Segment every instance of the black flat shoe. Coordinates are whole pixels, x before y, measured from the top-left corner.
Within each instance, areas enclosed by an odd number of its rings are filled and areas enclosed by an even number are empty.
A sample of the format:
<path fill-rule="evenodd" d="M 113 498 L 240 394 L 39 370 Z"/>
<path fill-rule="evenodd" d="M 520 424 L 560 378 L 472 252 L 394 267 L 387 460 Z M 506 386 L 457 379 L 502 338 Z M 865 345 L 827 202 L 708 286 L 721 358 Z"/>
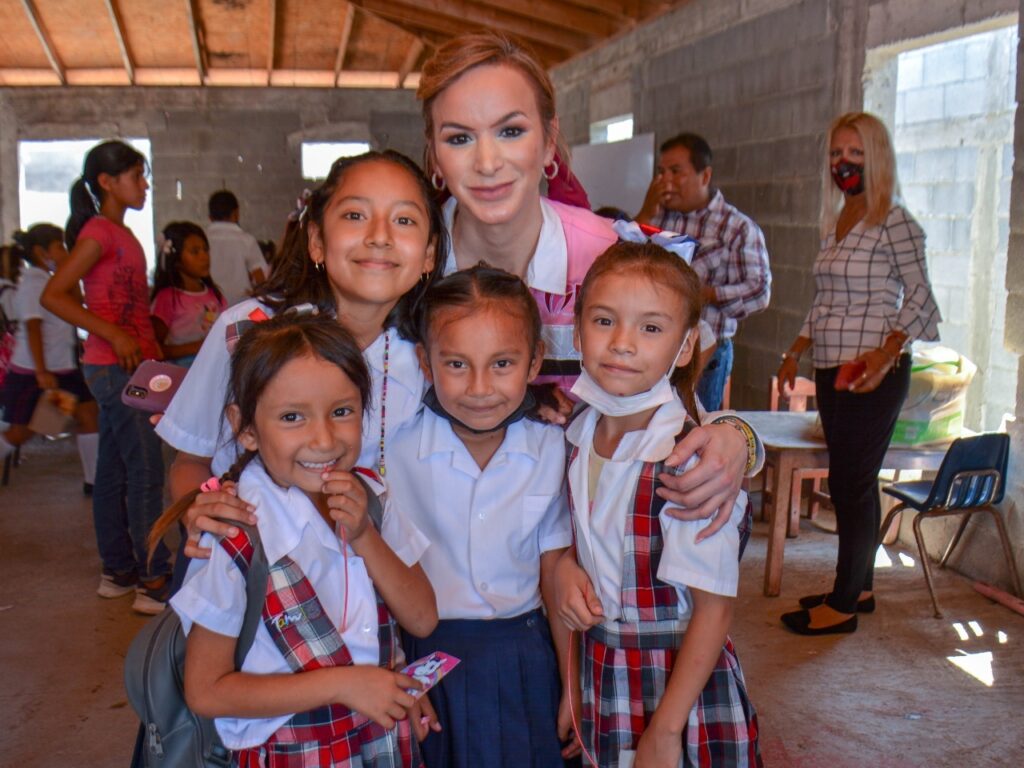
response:
<path fill-rule="evenodd" d="M 828 594 L 823 594 L 811 595 L 800 598 L 798 601 L 802 608 L 809 609 L 816 607 L 824 603 Z M 875 600 L 873 595 L 862 600 L 858 600 L 856 607 L 856 612 L 868 614 L 875 612 Z"/>
<path fill-rule="evenodd" d="M 810 636 L 851 633 L 857 629 L 857 616 L 853 615 L 849 619 L 833 625 L 814 628 L 810 627 L 810 615 L 808 610 L 800 610 L 781 615 L 781 621 L 786 627 L 797 634 Z"/>

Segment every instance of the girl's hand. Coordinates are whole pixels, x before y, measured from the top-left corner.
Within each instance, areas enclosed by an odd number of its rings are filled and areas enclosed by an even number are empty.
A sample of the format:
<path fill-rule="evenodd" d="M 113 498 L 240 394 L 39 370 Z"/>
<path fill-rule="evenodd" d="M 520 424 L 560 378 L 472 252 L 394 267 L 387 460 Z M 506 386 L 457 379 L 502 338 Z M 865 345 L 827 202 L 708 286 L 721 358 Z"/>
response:
<path fill-rule="evenodd" d="M 424 695 L 419 698 L 409 712 L 413 732 L 418 742 L 424 741 L 431 731 L 438 733 L 442 730 L 435 711 L 428 697 Z"/>
<path fill-rule="evenodd" d="M 108 340 L 118 360 L 119 365 L 125 370 L 131 372 L 135 370 L 141 361 L 141 348 L 138 342 L 125 331 L 119 329 Z"/>
<path fill-rule="evenodd" d="M 554 598 L 558 615 L 571 630 L 584 631 L 601 622 L 604 618 L 602 605 L 585 570 L 578 565 L 570 550 L 559 559 L 555 566 L 554 577 Z"/>
<path fill-rule="evenodd" d="M 663 486 L 656 491 L 659 496 L 685 509 L 670 508 L 665 511 L 671 517 L 682 520 L 699 520 L 715 517 L 696 537 L 697 543 L 714 534 L 728 522 L 735 502 L 740 492 L 747 464 L 747 447 L 740 432 L 727 424 L 710 424 L 694 429 L 677 444 L 665 462 L 669 466 L 683 465 L 695 453 L 700 455 L 700 463 L 680 475 L 664 473 L 658 477 Z"/>
<path fill-rule="evenodd" d="M 655 714 L 639 741 L 634 761 L 633 768 L 677 768 L 681 760 L 682 746 L 682 733 L 659 727 Z"/>
<path fill-rule="evenodd" d="M 573 724 L 573 713 L 578 723 L 581 719 L 582 704 L 579 681 L 578 677 L 568 685 L 563 688 L 558 714 L 557 725 L 557 732 L 559 740 L 564 745 L 561 752 L 563 759 L 570 759 L 582 753 L 581 744 Z"/>
<path fill-rule="evenodd" d="M 37 371 L 35 377 L 39 388 L 43 390 L 52 390 L 58 388 L 58 381 L 56 376 L 50 372 L 45 370 L 43 371 Z"/>
<path fill-rule="evenodd" d="M 321 491 L 325 494 L 331 519 L 341 525 L 347 542 L 351 545 L 368 529 L 370 522 L 367 512 L 367 498 L 364 485 L 350 472 L 339 469 L 323 474 L 324 484 Z"/>
<path fill-rule="evenodd" d="M 238 534 L 238 528 L 214 518 L 240 521 L 251 525 L 256 524 L 255 507 L 237 497 L 237 490 L 234 483 L 226 482 L 221 485 L 221 491 L 200 492 L 186 511 L 182 521 L 187 531 L 187 540 L 183 551 L 186 556 L 196 559 L 209 559 L 212 551 L 208 548 L 199 546 L 199 541 L 203 532 L 230 538 Z"/>
<path fill-rule="evenodd" d="M 388 731 L 394 728 L 397 721 L 405 719 L 417 702 L 407 689 L 422 690 L 422 684 L 412 678 L 378 667 L 366 664 L 334 668 L 345 676 L 340 678 L 335 701 L 364 715 Z"/>
<path fill-rule="evenodd" d="M 795 382 L 798 372 L 799 363 L 795 357 L 787 356 L 781 363 L 777 372 L 777 387 L 779 395 L 785 397 L 787 386 L 791 391 L 795 386 Z"/>
<path fill-rule="evenodd" d="M 868 393 L 874 391 L 881 383 L 895 363 L 895 359 L 882 349 L 877 348 L 867 351 L 856 358 L 854 362 L 862 363 L 866 366 L 863 374 L 851 384 L 849 391 L 856 393 Z"/>

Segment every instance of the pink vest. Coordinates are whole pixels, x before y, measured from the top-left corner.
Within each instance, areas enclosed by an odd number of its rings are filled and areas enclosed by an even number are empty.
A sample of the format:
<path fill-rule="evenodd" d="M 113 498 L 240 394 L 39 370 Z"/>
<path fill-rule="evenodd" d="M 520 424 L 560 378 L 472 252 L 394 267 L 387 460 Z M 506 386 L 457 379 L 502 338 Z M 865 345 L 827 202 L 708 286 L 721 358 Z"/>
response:
<path fill-rule="evenodd" d="M 558 216 L 564 232 L 567 251 L 566 287 L 564 295 L 530 289 L 538 305 L 543 326 L 542 336 L 546 346 L 545 361 L 538 383 L 556 382 L 567 392 L 578 375 L 579 367 L 579 353 L 573 349 L 572 336 L 576 295 L 589 268 L 600 254 L 617 241 L 617 236 L 612 228 L 612 222 L 585 209 L 547 200 Z M 533 258 L 551 257 L 546 253 L 537 252 Z"/>

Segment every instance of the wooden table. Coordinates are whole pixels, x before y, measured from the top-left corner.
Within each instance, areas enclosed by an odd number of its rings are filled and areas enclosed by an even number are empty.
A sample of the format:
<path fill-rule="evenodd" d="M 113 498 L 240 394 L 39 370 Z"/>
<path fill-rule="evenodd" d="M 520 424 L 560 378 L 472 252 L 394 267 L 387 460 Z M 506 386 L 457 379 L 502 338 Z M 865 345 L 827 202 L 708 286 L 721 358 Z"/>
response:
<path fill-rule="evenodd" d="M 767 455 L 773 455 L 776 467 L 772 481 L 772 493 L 776 503 L 771 505 L 770 526 L 763 591 L 766 596 L 780 595 L 784 551 L 788 522 L 788 507 L 792 486 L 793 470 L 828 468 L 828 453 L 823 437 L 814 435 L 816 412 L 742 411 L 738 414 L 754 427 L 763 443 Z M 900 469 L 937 470 L 949 445 L 940 444 L 917 447 L 890 447 L 882 467 L 888 469 Z"/>

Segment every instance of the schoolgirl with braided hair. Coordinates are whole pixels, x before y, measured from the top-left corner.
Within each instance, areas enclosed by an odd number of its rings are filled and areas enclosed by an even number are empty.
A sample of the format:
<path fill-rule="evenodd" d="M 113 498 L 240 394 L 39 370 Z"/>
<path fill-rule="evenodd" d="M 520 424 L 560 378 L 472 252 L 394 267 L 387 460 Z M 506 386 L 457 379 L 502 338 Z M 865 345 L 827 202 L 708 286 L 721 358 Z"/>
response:
<path fill-rule="evenodd" d="M 419 765 L 418 750 L 410 728 L 409 713 L 420 716 L 410 689 L 420 685 L 395 671 L 401 658 L 397 625 L 415 636 L 430 634 L 438 619 L 433 591 L 418 561 L 428 545 L 424 536 L 387 504 L 379 478 L 370 470 L 356 468 L 361 442 L 361 423 L 371 392 L 370 376 L 356 340 L 330 316 L 287 312 L 249 328 L 233 353 L 225 415 L 243 452 L 220 480 L 236 482 L 238 496 L 254 506 L 259 516 L 257 526 L 271 569 L 262 624 L 239 672 L 232 661 L 246 606 L 245 569 L 253 545 L 245 531 L 219 540 L 207 533 L 203 543 L 213 550 L 210 559 L 192 561 L 183 587 L 170 599 L 188 637 L 184 676 L 186 700 L 195 713 L 212 718 L 225 745 L 237 752 L 233 764 L 248 766 L 334 766 Z M 181 510 L 171 507 L 154 528 L 152 546 L 176 520 Z M 381 519 L 372 519 L 368 493 L 380 496 Z M 176 507 L 191 503 L 187 496 Z"/>

